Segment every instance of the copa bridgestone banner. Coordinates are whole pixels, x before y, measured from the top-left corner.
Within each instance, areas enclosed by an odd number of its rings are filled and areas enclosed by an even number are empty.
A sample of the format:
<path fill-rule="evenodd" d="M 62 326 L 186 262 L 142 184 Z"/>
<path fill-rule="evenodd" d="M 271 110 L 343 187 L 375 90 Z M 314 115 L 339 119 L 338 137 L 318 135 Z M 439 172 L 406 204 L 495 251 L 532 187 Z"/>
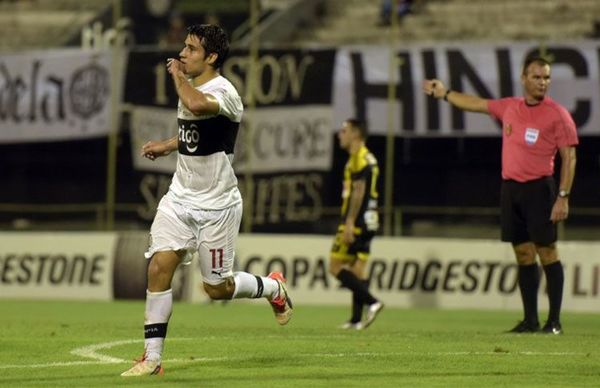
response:
<path fill-rule="evenodd" d="M 113 268 L 117 238 L 117 233 L 71 232 L 6 232 L 0 234 L 0 298 L 103 300 L 113 300 Z"/>
<path fill-rule="evenodd" d="M 439 308 L 521 310 L 517 280 L 517 267 L 510 244 L 492 240 L 416 238 L 378 238 L 374 240 L 367 270 L 371 291 L 390 307 L 413 308 Z M 114 298 L 141 299 L 145 297 L 147 260 L 142 256 L 148 245 L 148 232 L 107 233 L 89 232 L 0 232 L 0 298 L 110 300 Z M 295 304 L 322 304 L 349 305 L 351 293 L 339 286 L 339 281 L 327 272 L 332 236 L 251 234 L 240 236 L 237 244 L 235 269 L 264 276 L 273 271 L 282 271 L 288 281 L 288 287 Z M 600 244 L 595 242 L 570 241 L 559 243 L 559 256 L 565 270 L 563 311 L 597 312 L 600 295 Z M 189 266 L 180 266 L 173 280 L 174 298 L 195 302 L 206 301 L 197 255 Z M 547 310 L 546 283 L 542 273 L 538 298 L 541 311 Z"/>
<path fill-rule="evenodd" d="M 517 267 L 511 245 L 493 240 L 413 238 L 376 238 L 372 246 L 372 253 L 367 269 L 372 293 L 389 306 L 405 308 L 482 309 L 521 310 L 517 276 Z M 236 255 L 239 270 L 265 276 L 272 271 L 282 271 L 288 281 L 288 288 L 295 304 L 325 304 L 350 305 L 351 295 L 349 291 L 340 287 L 338 280 L 328 273 L 328 261 L 333 237 L 298 235 L 253 235 L 240 235 Z M 579 242 L 571 241 L 559 243 L 559 254 L 565 270 L 563 310 L 597 312 L 600 299 L 600 244 L 592 242 Z M 202 280 L 198 265 L 194 262 L 193 271 L 188 288 L 192 301 L 207 300 L 201 286 Z M 540 310 L 547 310 L 546 283 L 542 274 L 538 297 Z"/>

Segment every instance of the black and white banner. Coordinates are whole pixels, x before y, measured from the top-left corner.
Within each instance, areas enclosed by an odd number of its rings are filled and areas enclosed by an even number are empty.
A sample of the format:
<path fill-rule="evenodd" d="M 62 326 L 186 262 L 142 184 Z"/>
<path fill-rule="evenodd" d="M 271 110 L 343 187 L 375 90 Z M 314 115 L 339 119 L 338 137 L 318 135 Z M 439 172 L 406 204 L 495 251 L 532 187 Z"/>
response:
<path fill-rule="evenodd" d="M 120 73 L 114 76 L 121 76 L 126 55 L 119 56 L 117 65 L 111 66 L 111 53 L 107 51 L 93 51 L 77 49 L 62 49 L 47 51 L 32 51 L 10 54 L 3 54 L 0 60 L 0 142 L 34 142 L 78 139 L 102 136 L 117 128 L 111 128 L 111 96 L 111 79 L 113 71 Z"/>
<path fill-rule="evenodd" d="M 251 92 L 250 84 L 252 75 L 249 59 L 245 52 L 234 53 L 224 65 L 223 75 L 232 81 L 240 93 L 245 103 L 255 100 L 256 108 L 253 112 L 246 110 L 236 149 L 235 172 L 243 173 L 249 170 L 258 174 L 264 174 L 282 172 L 327 171 L 331 168 L 332 152 L 332 143 L 331 132 L 337 127 L 332 121 L 333 70 L 335 58 L 335 50 L 305 50 L 289 49 L 287 50 L 262 50 L 256 64 L 254 93 Z M 252 140 L 247 136 L 252 133 Z"/>
<path fill-rule="evenodd" d="M 290 172 L 311 170 L 318 171 L 328 171 L 331 165 L 332 151 L 332 139 L 331 135 L 332 121 L 332 111 L 330 106 L 309 105 L 289 107 L 258 108 L 253 112 L 246 112 L 236 147 L 236 157 L 233 164 L 237 173 L 244 173 L 249 169 L 254 173 L 268 173 L 282 171 Z M 251 141 L 247 141 L 248 131 L 244 131 L 250 125 L 254 137 Z"/>
<path fill-rule="evenodd" d="M 155 160 L 151 160 L 140 155 L 142 145 L 151 140 L 163 140 L 171 138 L 177 135 L 178 131 L 177 126 L 177 117 L 175 109 L 151 107 L 135 106 L 131 112 L 130 121 L 131 145 L 132 149 L 131 151 L 135 169 L 145 171 L 155 171 L 165 173 L 174 173 L 177 161 L 177 153 L 173 152 L 165 157 L 161 157 Z"/>
<path fill-rule="evenodd" d="M 255 110 L 250 110 L 246 107 L 237 141 L 234 160 L 236 172 L 243 173 L 249 169 L 254 173 L 264 173 L 306 171 L 326 171 L 330 169 L 332 154 L 332 95 L 333 70 L 335 50 L 265 50 L 260 52 L 255 71 L 255 89 L 248 87 L 252 81 L 250 68 L 251 64 L 246 52 L 232 52 L 222 69 L 222 74 L 234 84 L 245 104 L 255 101 Z M 165 52 L 135 52 L 131 53 L 127 75 L 126 101 L 134 106 L 131 123 L 134 164 L 138 170 L 169 172 L 175 169 L 175 159 L 153 162 L 144 161 L 139 155 L 139 146 L 149 139 L 165 139 L 176 135 L 175 111 L 177 96 L 174 92 L 171 78 L 166 72 L 165 59 L 173 53 Z"/>
<path fill-rule="evenodd" d="M 486 115 L 462 112 L 443 101 L 430 98 L 421 91 L 422 79 L 439 78 L 451 89 L 488 98 L 498 98 L 522 94 L 520 79 L 522 63 L 526 57 L 542 52 L 552 63 L 552 82 L 549 95 L 568 109 L 574 117 L 580 135 L 600 135 L 600 44 L 596 41 L 579 41 L 566 43 L 556 43 L 543 47 L 533 43 L 484 44 L 480 43 L 444 43 L 402 46 L 392 52 L 388 46 L 349 46 L 338 49 L 336 57 L 334 91 L 334 123 L 349 117 L 358 117 L 366 120 L 372 134 L 384 135 L 390 123 L 397 136 L 501 136 L 500 127 Z M 396 101 L 393 107 L 393 122 L 388 123 L 388 84 L 391 77 L 394 81 Z M 390 65 L 395 69 L 390 72 Z"/>
<path fill-rule="evenodd" d="M 581 135 L 600 135 L 600 42 L 584 41 L 556 43 L 543 47 L 533 43 L 443 43 L 402 46 L 392 52 L 388 46 L 348 46 L 337 49 L 307 50 L 261 50 L 255 73 L 251 74 L 247 52 L 233 52 L 223 67 L 223 73 L 238 89 L 245 103 L 255 101 L 257 108 L 254 122 L 269 150 L 262 143 L 249 148 L 261 154 L 252 168 L 260 172 L 323 168 L 329 157 L 313 157 L 320 150 L 292 150 L 289 154 L 284 148 L 289 139 L 305 139 L 301 134 L 311 130 L 311 135 L 328 127 L 331 134 L 348 116 L 366 119 L 372 134 L 384 135 L 390 124 L 397 136 L 500 136 L 500 130 L 496 123 L 485 115 L 461 112 L 443 101 L 430 99 L 421 92 L 421 80 L 434 77 L 440 78 L 452 89 L 491 98 L 522 94 L 520 81 L 521 65 L 526 56 L 542 52 L 553 62 L 550 96 L 565 106 L 572 114 Z M 123 53 L 113 65 L 110 51 L 87 51 L 79 48 L 4 54 L 0 60 L 0 142 L 24 142 L 75 139 L 102 136 L 111 130 L 111 95 L 111 76 L 122 77 L 124 63 L 129 60 L 125 81 L 125 102 L 135 105 L 176 108 L 177 97 L 165 67 L 165 59 L 177 53 L 162 51 L 132 51 L 128 57 Z M 395 85 L 396 102 L 392 108 L 392 122 L 388 123 L 388 84 L 391 77 Z M 258 81 L 252 95 L 249 85 L 252 80 Z M 281 134 L 288 131 L 293 133 L 286 140 Z M 282 118 L 289 118 L 289 122 L 282 123 Z"/>

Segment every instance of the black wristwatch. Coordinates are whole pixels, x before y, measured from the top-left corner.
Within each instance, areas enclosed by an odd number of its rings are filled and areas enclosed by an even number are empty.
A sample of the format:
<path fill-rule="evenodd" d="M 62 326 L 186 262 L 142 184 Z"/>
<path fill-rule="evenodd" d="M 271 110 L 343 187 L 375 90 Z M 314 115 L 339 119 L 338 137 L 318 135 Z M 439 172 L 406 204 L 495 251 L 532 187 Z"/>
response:
<path fill-rule="evenodd" d="M 566 198 L 568 197 L 570 193 L 568 191 L 564 190 L 559 190 L 558 196 L 561 198 Z"/>

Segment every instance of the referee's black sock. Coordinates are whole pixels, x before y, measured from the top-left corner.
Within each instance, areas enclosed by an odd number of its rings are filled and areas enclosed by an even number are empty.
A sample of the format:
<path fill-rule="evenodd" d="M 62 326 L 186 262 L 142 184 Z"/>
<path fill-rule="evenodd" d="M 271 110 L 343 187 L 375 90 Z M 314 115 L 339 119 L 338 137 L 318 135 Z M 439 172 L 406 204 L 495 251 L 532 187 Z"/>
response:
<path fill-rule="evenodd" d="M 543 267 L 546 276 L 548 297 L 549 301 L 549 310 L 548 321 L 555 322 L 560 322 L 560 314 L 562 301 L 564 281 L 564 274 L 563 267 L 560 261 L 557 261 Z"/>
<path fill-rule="evenodd" d="M 519 265 L 518 270 L 518 282 L 524 309 L 524 319 L 528 322 L 534 324 L 538 324 L 537 294 L 539 286 L 539 272 L 538 265 L 534 263 L 529 265 Z"/>
<path fill-rule="evenodd" d="M 356 277 L 352 272 L 345 269 L 342 269 L 337 276 L 343 286 L 349 289 L 354 293 L 365 303 L 370 305 L 378 301 L 369 293 L 368 289 L 359 278 Z"/>

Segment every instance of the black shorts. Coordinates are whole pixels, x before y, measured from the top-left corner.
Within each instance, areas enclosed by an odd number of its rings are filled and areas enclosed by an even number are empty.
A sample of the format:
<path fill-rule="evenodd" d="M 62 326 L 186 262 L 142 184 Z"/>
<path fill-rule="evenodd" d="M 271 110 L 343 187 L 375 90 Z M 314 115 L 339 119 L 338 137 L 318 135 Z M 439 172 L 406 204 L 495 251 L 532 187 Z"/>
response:
<path fill-rule="evenodd" d="M 373 232 L 361 232 L 355 235 L 355 241 L 349 245 L 344 242 L 343 239 L 344 224 L 340 224 L 332 246 L 330 254 L 332 258 L 344 261 L 353 262 L 357 259 L 365 261 L 368 260 L 370 253 L 370 245 L 374 236 Z"/>
<path fill-rule="evenodd" d="M 556 199 L 556 187 L 553 177 L 545 177 L 539 179 L 523 183 L 511 180 L 503 180 L 501 187 L 501 233 L 502 241 L 518 244 L 526 242 L 532 242 L 539 245 L 546 246 L 557 241 L 557 230 L 556 226 L 550 219 L 552 208 Z"/>

